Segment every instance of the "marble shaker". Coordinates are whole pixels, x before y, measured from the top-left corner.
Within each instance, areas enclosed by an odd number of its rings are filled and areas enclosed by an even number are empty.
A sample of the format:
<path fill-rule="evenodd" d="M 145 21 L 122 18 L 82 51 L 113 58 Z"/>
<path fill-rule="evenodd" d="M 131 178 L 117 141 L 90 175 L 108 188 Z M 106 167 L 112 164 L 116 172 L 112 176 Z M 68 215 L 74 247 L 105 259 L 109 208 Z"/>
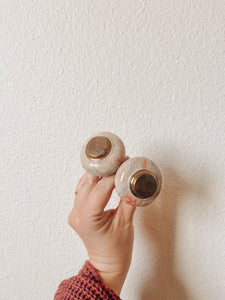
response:
<path fill-rule="evenodd" d="M 118 167 L 122 164 L 125 158 L 125 147 L 121 139 L 116 135 L 112 133 L 108 132 L 100 132 L 90 137 L 82 147 L 80 157 L 81 162 L 84 169 L 89 173 L 95 176 L 103 177 L 104 176 L 108 176 L 113 174 L 117 171 Z"/>
<path fill-rule="evenodd" d="M 121 199 L 127 203 L 136 206 L 142 206 L 149 205 L 157 197 L 160 192 L 162 185 L 162 176 L 160 170 L 154 162 L 147 158 L 143 157 L 135 157 L 125 161 L 123 164 L 121 164 L 116 173 L 115 180 L 115 184 L 117 192 Z"/>

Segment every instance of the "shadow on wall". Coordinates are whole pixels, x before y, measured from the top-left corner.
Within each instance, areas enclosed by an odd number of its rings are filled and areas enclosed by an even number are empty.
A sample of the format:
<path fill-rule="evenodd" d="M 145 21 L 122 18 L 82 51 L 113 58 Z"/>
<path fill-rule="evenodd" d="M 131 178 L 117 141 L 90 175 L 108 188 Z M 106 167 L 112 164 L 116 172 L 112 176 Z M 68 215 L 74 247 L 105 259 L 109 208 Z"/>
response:
<path fill-rule="evenodd" d="M 140 300 L 160 299 L 167 300 L 190 300 L 191 298 L 179 274 L 175 269 L 175 265 L 176 223 L 176 218 L 178 211 L 178 205 L 182 200 L 184 196 L 193 195 L 194 193 L 196 197 L 203 193 L 202 187 L 196 181 L 196 186 L 190 186 L 182 180 L 182 179 L 172 168 L 168 167 L 162 170 L 163 180 L 163 188 L 157 200 L 157 204 L 155 203 L 140 210 L 141 228 L 147 243 L 150 249 L 155 248 L 154 261 L 155 265 L 153 269 L 149 267 L 148 275 L 141 288 L 141 295 Z"/>

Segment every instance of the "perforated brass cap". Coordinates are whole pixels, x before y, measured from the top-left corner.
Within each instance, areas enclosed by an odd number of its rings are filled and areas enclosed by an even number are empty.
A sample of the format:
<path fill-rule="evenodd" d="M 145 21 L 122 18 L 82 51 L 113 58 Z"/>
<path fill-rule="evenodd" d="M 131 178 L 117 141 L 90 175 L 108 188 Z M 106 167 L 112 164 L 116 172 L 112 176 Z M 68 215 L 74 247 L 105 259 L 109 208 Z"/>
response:
<path fill-rule="evenodd" d="M 141 199 L 149 198 L 150 197 L 154 195 L 157 190 L 158 185 L 158 181 L 156 176 L 150 171 L 145 169 L 143 170 L 137 171 L 132 177 L 130 181 L 130 188 L 133 194 L 137 197 Z"/>
<path fill-rule="evenodd" d="M 92 160 L 99 160 L 105 158 L 109 153 L 111 149 L 111 143 L 109 139 L 103 136 L 97 136 L 93 138 L 87 143 L 85 152 L 86 152 L 87 157 Z"/>

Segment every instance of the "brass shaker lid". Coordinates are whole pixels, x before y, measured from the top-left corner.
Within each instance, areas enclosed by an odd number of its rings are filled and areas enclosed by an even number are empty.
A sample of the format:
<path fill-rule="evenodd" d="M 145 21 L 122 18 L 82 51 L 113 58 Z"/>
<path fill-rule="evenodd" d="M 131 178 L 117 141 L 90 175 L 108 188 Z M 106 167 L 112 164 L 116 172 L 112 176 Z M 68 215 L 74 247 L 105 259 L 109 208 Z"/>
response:
<path fill-rule="evenodd" d="M 97 136 L 95 137 L 94 137 L 87 143 L 85 152 L 86 152 L 87 157 L 92 160 L 98 160 L 102 159 L 108 155 L 111 149 L 111 145 L 112 147 L 110 140 L 104 136 Z"/>
<path fill-rule="evenodd" d="M 132 176 L 132 177 L 130 181 L 130 188 L 133 194 L 137 197 L 142 199 L 147 198 L 148 198 L 154 195 L 157 190 L 158 182 L 156 176 L 150 171 L 146 169 L 138 171 Z"/>

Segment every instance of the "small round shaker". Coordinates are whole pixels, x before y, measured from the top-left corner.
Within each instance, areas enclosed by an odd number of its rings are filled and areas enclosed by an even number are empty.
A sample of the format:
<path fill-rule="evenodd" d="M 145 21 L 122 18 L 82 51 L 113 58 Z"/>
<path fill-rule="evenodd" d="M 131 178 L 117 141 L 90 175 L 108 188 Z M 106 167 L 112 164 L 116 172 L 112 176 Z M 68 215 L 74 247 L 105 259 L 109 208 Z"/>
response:
<path fill-rule="evenodd" d="M 125 147 L 121 139 L 116 135 L 112 133 L 108 132 L 100 132 L 90 137 L 82 147 L 80 157 L 81 162 L 84 169 L 89 173 L 95 176 L 103 177 L 104 176 L 108 176 L 114 174 L 125 159 Z"/>
<path fill-rule="evenodd" d="M 135 157 L 125 161 L 118 169 L 115 178 L 115 185 L 117 192 L 122 200 L 129 204 L 136 206 L 143 206 L 148 205 L 157 197 L 160 192 L 162 185 L 162 178 L 161 173 L 159 169 L 154 162 L 147 158 L 143 157 Z"/>

